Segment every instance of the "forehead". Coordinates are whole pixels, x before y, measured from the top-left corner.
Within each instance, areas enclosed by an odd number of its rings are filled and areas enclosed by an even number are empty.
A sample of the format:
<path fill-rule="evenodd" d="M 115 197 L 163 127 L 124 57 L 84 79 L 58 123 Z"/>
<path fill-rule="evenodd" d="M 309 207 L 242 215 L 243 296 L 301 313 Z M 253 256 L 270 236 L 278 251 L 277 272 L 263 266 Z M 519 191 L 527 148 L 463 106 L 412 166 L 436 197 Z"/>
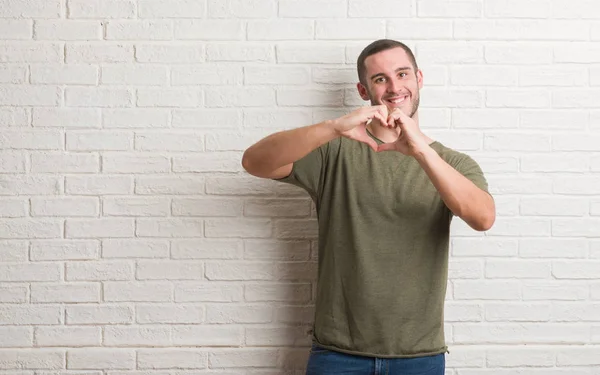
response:
<path fill-rule="evenodd" d="M 407 54 L 403 48 L 398 47 L 386 50 L 385 50 L 369 56 L 365 60 L 365 67 L 368 75 L 381 72 L 392 71 L 401 66 L 408 66 L 412 67 L 412 64 Z"/>

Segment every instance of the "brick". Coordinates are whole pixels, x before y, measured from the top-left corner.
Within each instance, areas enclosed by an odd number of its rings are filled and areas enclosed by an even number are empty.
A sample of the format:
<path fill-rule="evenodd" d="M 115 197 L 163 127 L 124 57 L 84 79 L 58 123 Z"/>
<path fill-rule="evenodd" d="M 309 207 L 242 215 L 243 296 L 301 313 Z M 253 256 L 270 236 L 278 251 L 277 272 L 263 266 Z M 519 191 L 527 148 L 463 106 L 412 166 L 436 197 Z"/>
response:
<path fill-rule="evenodd" d="M 135 2 L 132 0 L 68 0 L 68 18 L 104 18 L 108 19 L 119 18 L 135 18 Z"/>
<path fill-rule="evenodd" d="M 483 47 L 479 45 L 462 42 L 443 43 L 435 42 L 419 42 L 413 50 L 414 51 L 419 62 L 420 61 L 426 62 L 429 64 L 452 63 L 479 63 L 483 62 Z"/>
<path fill-rule="evenodd" d="M 79 198 L 31 198 L 31 216 L 69 216 L 73 217 L 77 216 L 88 217 L 94 217 L 99 215 L 99 202 L 97 198 L 77 197 Z"/>
<path fill-rule="evenodd" d="M 519 77 L 518 72 L 518 68 L 514 67 L 485 66 L 471 66 L 467 68 L 463 66 L 453 67 L 450 70 L 450 81 L 452 85 L 459 86 L 517 86 Z"/>
<path fill-rule="evenodd" d="M 132 173 L 138 174 L 143 173 L 166 173 L 170 171 L 171 167 L 171 163 L 169 157 L 165 156 L 138 156 L 138 154 L 120 154 L 116 155 L 105 155 L 102 159 L 102 170 L 106 173 L 114 173 L 118 174 L 123 173 L 129 174 Z"/>
<path fill-rule="evenodd" d="M 64 136 L 61 132 L 52 130 L 45 130 L 25 131 L 3 131 L 0 135 L 0 149 L 9 150 L 61 150 L 64 148 L 63 143 Z"/>
<path fill-rule="evenodd" d="M 486 321 L 493 322 L 546 322 L 550 320 L 551 305 L 547 303 L 489 303 L 484 306 Z"/>
<path fill-rule="evenodd" d="M 542 194 L 546 193 L 548 194 L 552 192 L 552 180 L 548 178 L 538 178 L 526 177 L 522 178 L 504 177 L 499 177 L 491 176 L 487 178 L 490 185 L 490 191 L 493 195 L 497 194 L 501 195 L 506 194 L 523 194 L 527 195 L 532 194 Z"/>
<path fill-rule="evenodd" d="M 53 349 L 38 348 L 34 349 L 10 349 L 0 350 L 0 369 L 5 370 L 14 370 L 26 368 L 41 370 L 52 370 L 61 369 L 64 367 L 65 357 L 64 351 Z"/>
<path fill-rule="evenodd" d="M 27 166 L 27 155 L 22 152 L 17 152 L 7 151 L 9 152 L 0 151 L 0 173 L 24 173 Z"/>
<path fill-rule="evenodd" d="M 61 14 L 61 2 L 58 0 L 30 0 L 25 2 L 10 0 L 2 0 L 0 3 L 0 14 L 8 18 L 58 18 Z"/>
<path fill-rule="evenodd" d="M 598 278 L 598 274 L 600 273 L 600 261 L 586 261 L 572 260 L 558 261 L 558 260 L 552 263 L 552 275 L 557 279 L 591 279 Z"/>
<path fill-rule="evenodd" d="M 0 266 L 0 280 L 7 282 L 39 281 L 58 281 L 61 277 L 61 268 L 59 264 L 49 263 L 40 263 L 36 264 L 30 263 L 24 263 L 18 264 L 6 263 Z"/>
<path fill-rule="evenodd" d="M 346 1 L 338 0 L 279 0 L 279 17 L 296 18 L 330 18 L 345 17 L 347 13 Z"/>
<path fill-rule="evenodd" d="M 194 154 L 199 156 L 179 156 L 173 157 L 173 171 L 177 173 L 204 172 L 241 172 L 243 169 L 241 164 L 242 154 L 235 152 L 220 152 L 218 153 Z"/>
<path fill-rule="evenodd" d="M 207 367 L 207 361 L 208 355 L 203 351 L 196 349 L 142 349 L 137 352 L 137 369 L 202 369 Z"/>
<path fill-rule="evenodd" d="M 557 302 L 552 305 L 551 319 L 554 321 L 569 322 L 595 322 L 600 311 L 600 304 L 596 303 L 592 304 L 588 303 L 570 302 Z"/>
<path fill-rule="evenodd" d="M 137 262 L 136 279 L 141 280 L 157 279 L 174 280 L 191 280 L 204 279 L 204 265 L 202 262 L 188 261 L 164 261 L 166 260 L 156 261 L 146 260 Z"/>
<path fill-rule="evenodd" d="M 59 63 L 63 61 L 63 50 L 61 45 L 57 43 L 25 42 L 24 41 L 17 41 L 13 42 L 4 42 L 0 43 L 0 61 L 4 63 Z"/>
<path fill-rule="evenodd" d="M 183 346 L 209 346 L 213 347 L 218 346 L 241 346 L 243 342 L 244 332 L 241 327 L 213 326 L 201 326 L 195 325 L 191 326 L 183 325 L 173 326 L 173 330 L 172 332 L 174 345 Z"/>
<path fill-rule="evenodd" d="M 581 155 L 575 155 L 564 153 L 555 153 L 552 155 L 527 155 L 521 156 L 521 171 L 526 172 L 544 172 L 548 173 L 559 172 L 587 172 L 590 168 L 589 157 Z M 568 155 L 569 159 L 564 158 Z"/>
<path fill-rule="evenodd" d="M 281 239 L 306 239 L 304 238 L 316 239 L 318 235 L 318 225 L 316 220 L 308 219 L 283 219 L 275 222 L 274 230 L 276 238 Z"/>
<path fill-rule="evenodd" d="M 596 89 L 564 89 L 566 90 L 561 90 L 552 94 L 552 106 L 556 108 L 597 108 L 599 107 L 598 103 L 588 96 L 596 96 L 600 94 L 600 90 Z"/>
<path fill-rule="evenodd" d="M 207 61 L 212 62 L 273 62 L 274 58 L 273 50 L 271 46 L 255 43 L 246 43 L 242 44 L 238 43 L 213 43 L 208 45 L 206 51 L 207 57 Z"/>
<path fill-rule="evenodd" d="M 129 107 L 133 106 L 133 97 L 132 92 L 128 89 L 116 89 L 94 88 L 65 88 L 65 101 L 67 106 L 78 107 L 106 107 L 110 108 L 119 107 Z"/>
<path fill-rule="evenodd" d="M 567 283 L 563 280 L 523 280 L 522 285 L 523 300 L 533 300 L 546 301 L 559 300 L 567 301 L 588 299 L 589 294 L 589 287 L 584 284 L 569 282 Z"/>
<path fill-rule="evenodd" d="M 39 173 L 91 173 L 98 172 L 100 168 L 99 156 L 94 154 L 53 153 L 33 153 L 31 156 L 31 171 Z"/>
<path fill-rule="evenodd" d="M 138 219 L 136 227 L 136 235 L 142 237 L 203 237 L 203 227 L 204 221 L 200 219 L 180 219 L 170 218 L 168 219 Z"/>
<path fill-rule="evenodd" d="M 217 195 L 271 195 L 273 194 L 283 196 L 305 194 L 305 191 L 293 186 L 287 186 L 273 181 L 244 177 L 209 177 L 206 182 L 206 193 Z"/>
<path fill-rule="evenodd" d="M 350 0 L 348 6 L 348 13 L 349 17 L 369 18 L 385 18 L 389 17 L 398 18 L 405 18 L 415 16 L 416 8 L 413 2 L 408 0 L 403 0 L 395 2 L 388 0 L 377 0 L 373 1 L 361 0 Z M 405 35 L 401 38 L 412 39 L 410 35 Z"/>
<path fill-rule="evenodd" d="M 229 109 L 203 109 L 199 110 L 183 109 L 182 110 L 174 109 L 172 123 L 173 128 L 190 128 L 215 129 L 238 128 L 242 123 L 242 115 L 241 111 Z"/>
<path fill-rule="evenodd" d="M 491 281 L 473 280 L 458 280 L 453 282 L 454 288 L 454 299 L 459 300 L 516 300 L 520 299 L 520 282 L 513 280 L 495 280 Z"/>
<path fill-rule="evenodd" d="M 551 224 L 550 220 L 533 218 L 509 218 L 511 219 L 498 218 L 495 223 L 493 228 L 488 231 L 488 234 L 494 236 L 527 236 L 538 237 L 549 236 L 551 233 Z"/>
<path fill-rule="evenodd" d="M 23 66 L 15 66 L 9 65 L 0 67 L 0 83 L 15 84 L 22 84 L 26 82 L 27 78 L 27 68 Z M 8 108 L 6 109 L 2 109 L 4 116 L 8 117 L 8 115 L 13 109 Z M 24 112 L 24 109 L 20 110 Z M 0 122 L 5 122 L 6 120 Z"/>
<path fill-rule="evenodd" d="M 205 61 L 205 50 L 203 45 L 193 44 L 137 44 L 135 50 L 135 56 L 137 61 L 143 63 L 165 63 L 167 64 L 196 63 Z"/>
<path fill-rule="evenodd" d="M 103 200 L 103 216 L 167 216 L 170 210 L 169 207 L 169 200 L 166 198 L 140 198 L 125 197 L 121 198 L 107 198 Z"/>
<path fill-rule="evenodd" d="M 100 219 L 66 219 L 66 238 L 84 238 L 107 237 L 119 238 L 120 237 L 133 237 L 134 231 L 134 221 L 129 219 L 105 218 Z"/>
<path fill-rule="evenodd" d="M 314 317 L 314 305 L 309 306 L 287 306 L 279 307 L 275 309 L 275 321 L 279 323 L 300 324 L 304 324 L 309 325 L 313 323 Z"/>
<path fill-rule="evenodd" d="M 530 67 L 528 66 L 519 68 L 519 84 L 522 86 L 548 86 L 563 87 L 586 86 L 588 81 L 588 73 L 587 69 L 579 67 L 559 66 L 544 66 Z"/>
<path fill-rule="evenodd" d="M 454 24 L 454 37 L 462 39 L 499 40 L 503 41 L 512 40 L 526 40 L 531 41 L 535 40 L 546 41 L 553 40 L 567 41 L 588 40 L 590 31 L 588 25 L 579 22 L 571 21 L 547 20 L 517 19 L 504 19 L 500 20 L 463 20 L 459 21 Z M 566 32 L 559 32 L 562 28 Z"/>
<path fill-rule="evenodd" d="M 204 310 L 202 306 L 176 304 L 178 305 L 161 305 L 154 304 L 150 305 L 136 305 L 136 322 L 143 324 L 151 324 L 155 323 L 164 324 L 176 324 L 201 323 L 204 318 Z M 181 344 L 176 338 L 175 332 L 173 335 L 173 344 Z M 169 336 L 165 340 L 171 341 Z M 156 345 L 162 345 L 159 341 Z"/>
<path fill-rule="evenodd" d="M 524 110 L 520 111 L 520 126 L 524 129 L 534 129 L 555 130 L 565 129 L 574 130 L 580 130 L 585 128 L 590 122 L 588 114 L 578 110 L 560 110 L 554 109 L 552 110 Z"/>
<path fill-rule="evenodd" d="M 216 199 L 212 198 L 208 199 L 180 198 L 174 198 L 172 204 L 172 212 L 173 216 L 219 216 L 232 217 L 241 216 L 243 203 L 240 200 L 224 199 Z"/>
<path fill-rule="evenodd" d="M 205 177 L 187 176 L 175 176 L 173 177 L 137 177 L 136 180 L 135 193 L 142 195 L 153 195 L 157 194 L 166 195 L 177 195 L 200 194 L 204 193 Z"/>
<path fill-rule="evenodd" d="M 51 241 L 32 241 L 31 244 L 30 257 L 32 261 L 46 261 L 75 260 L 91 260 L 98 259 L 100 246 L 98 241 L 90 240 L 91 241 L 81 240 L 55 240 Z"/>
<path fill-rule="evenodd" d="M 104 303 L 101 305 L 67 305 L 65 309 L 66 324 L 82 325 L 87 324 L 99 325 L 100 324 L 127 324 L 133 322 L 134 312 L 132 307 L 121 305 L 113 305 Z"/>
<path fill-rule="evenodd" d="M 27 304 L 23 305 L 8 305 L 0 306 L 0 325 L 56 325 L 61 324 L 61 313 L 62 308 L 59 306 L 47 306 L 31 304 Z"/>
<path fill-rule="evenodd" d="M 62 192 L 62 179 L 55 176 L 41 176 L 19 175 L 7 175 L 0 175 L 0 195 L 18 195 L 22 194 L 37 195 L 56 195 Z"/>
<path fill-rule="evenodd" d="M 600 349 L 597 345 L 586 347 L 560 348 L 556 354 L 556 366 L 592 366 L 596 367 L 600 364 L 600 360 L 597 354 Z"/>
<path fill-rule="evenodd" d="M 216 324 L 224 324 L 239 323 L 243 324 L 264 323 L 272 322 L 273 312 L 271 307 L 263 305 L 249 305 L 227 304 L 219 304 L 217 305 L 207 305 L 207 315 L 206 319 L 207 323 Z"/>
<path fill-rule="evenodd" d="M 307 281 L 314 282 L 317 278 L 317 261 L 313 262 L 281 262 L 275 263 L 275 280 L 290 280 Z"/>
<path fill-rule="evenodd" d="M 277 103 L 281 106 L 308 106 L 331 107 L 342 106 L 344 93 L 342 90 L 318 90 L 306 89 L 302 90 L 296 89 L 291 90 L 287 89 L 281 89 L 277 91 Z"/>
<path fill-rule="evenodd" d="M 144 0 L 138 2 L 138 17 L 143 18 L 157 19 L 164 18 L 205 18 L 206 14 L 206 0 Z"/>
<path fill-rule="evenodd" d="M 182 240 L 172 241 L 171 248 L 171 259 L 240 259 L 242 256 L 242 248 L 241 243 L 235 240 L 197 240 Z"/>
<path fill-rule="evenodd" d="M 316 25 L 315 36 L 317 40 L 342 40 L 365 39 L 380 39 L 384 37 L 386 33 L 386 25 L 384 20 L 369 20 L 337 19 L 334 20 L 317 20 Z"/>
<path fill-rule="evenodd" d="M 242 68 L 240 67 L 221 66 L 210 64 L 205 64 L 201 67 L 195 66 L 176 66 L 171 69 L 171 84 L 177 86 L 186 85 L 240 85 L 243 80 Z"/>
<path fill-rule="evenodd" d="M 140 109 L 136 108 L 134 109 L 104 109 L 103 112 L 102 126 L 109 129 L 118 128 L 142 128 L 146 129 L 151 128 L 164 128 L 168 127 L 169 119 L 169 109 L 158 109 L 148 108 Z"/>
<path fill-rule="evenodd" d="M 527 134 L 505 133 L 503 134 L 489 134 L 484 139 L 484 146 L 486 150 L 501 151 L 526 151 L 530 152 L 535 151 L 551 151 L 551 138 L 548 136 L 541 136 L 537 134 Z"/>
<path fill-rule="evenodd" d="M 80 370 L 103 369 L 101 370 L 112 369 L 130 369 L 135 367 L 136 355 L 135 350 L 100 348 L 86 348 L 84 349 L 69 349 L 67 352 L 67 369 Z"/>
<path fill-rule="evenodd" d="M 484 54 L 486 63 L 491 64 L 501 64 L 536 65 L 549 64 L 555 62 L 553 56 L 553 50 L 551 46 L 530 43 L 506 44 L 497 44 L 485 46 Z"/>
<path fill-rule="evenodd" d="M 197 107 L 201 105 L 203 101 L 202 91 L 187 89 L 139 89 L 137 93 L 137 105 L 141 107 L 170 107 L 174 108 L 185 107 Z"/>
<path fill-rule="evenodd" d="M 210 280 L 244 281 L 245 280 L 273 280 L 275 275 L 273 264 L 266 262 L 240 262 L 230 261 L 218 263 L 207 262 L 205 266 L 206 278 Z"/>
<path fill-rule="evenodd" d="M 246 201 L 244 208 L 244 212 L 246 216 L 284 217 L 291 217 L 298 216 L 296 217 L 310 216 L 310 205 L 311 201 L 304 199 L 288 199 L 284 200 L 280 199 L 262 199 L 260 200 L 252 200 Z"/>
<path fill-rule="evenodd" d="M 568 179 L 561 178 L 554 181 L 553 188 L 553 192 L 559 194 L 582 195 L 596 195 L 598 190 L 600 187 L 600 179 L 596 177 L 590 176 L 575 176 Z M 568 224 L 568 221 L 563 223 Z"/>
<path fill-rule="evenodd" d="M 29 209 L 29 205 L 27 201 L 22 199 L 0 199 L 0 206 L 2 206 L 2 212 L 0 212 L 0 217 L 5 218 L 23 218 L 28 216 Z M 2 155 L 0 152 L 0 158 Z"/>
<path fill-rule="evenodd" d="M 6 85 L 0 87 L 0 105 L 11 106 L 58 106 L 61 99 L 61 89 L 56 87 L 36 86 L 28 86 Z"/>
<path fill-rule="evenodd" d="M 68 132 L 66 138 L 66 145 L 68 150 L 75 151 L 124 151 L 132 149 L 133 137 L 131 133 L 114 131 L 116 132 L 101 130 L 103 131 L 76 131 Z"/>
<path fill-rule="evenodd" d="M 554 63 L 580 63 L 584 64 L 589 63 L 596 63 L 600 62 L 600 48 L 597 43 L 583 42 L 575 42 L 571 43 L 565 43 L 554 47 Z"/>
<path fill-rule="evenodd" d="M 443 88 L 430 88 L 424 94 L 428 99 L 428 107 L 461 108 L 475 108 L 482 107 L 484 102 L 482 92 L 474 89 L 462 89 L 450 90 Z"/>
<path fill-rule="evenodd" d="M 170 336 L 170 327 L 139 327 L 117 326 L 109 326 L 104 328 L 104 344 L 110 346 L 128 347 L 131 346 L 139 347 L 150 346 L 161 346 L 170 345 L 171 341 Z"/>
<path fill-rule="evenodd" d="M 387 38 L 406 39 L 453 39 L 453 24 L 451 20 L 428 19 L 404 19 L 400 20 L 392 20 L 387 23 L 386 34 Z M 386 2 L 382 1 L 372 2 L 363 1 L 351 1 L 350 9 L 351 15 L 354 9 L 362 9 L 369 14 L 373 14 L 382 13 L 381 17 L 389 17 L 390 11 L 400 13 L 395 17 L 405 17 L 409 14 L 405 11 L 406 7 L 399 7 L 393 2 Z M 377 3 L 388 3 L 390 6 L 377 7 Z M 364 16 L 357 14 L 358 18 Z M 353 7 L 353 4 L 361 4 Z"/>
<path fill-rule="evenodd" d="M 335 45 L 330 43 L 314 43 L 299 42 L 295 43 L 287 43 L 276 46 L 276 59 L 279 64 L 291 63 L 302 64 L 306 63 L 329 64 L 341 64 L 345 63 L 345 48 L 337 43 Z"/>
<path fill-rule="evenodd" d="M 264 137 L 264 134 L 252 133 L 247 133 L 245 132 L 241 134 L 232 132 L 226 132 L 206 134 L 205 139 L 206 151 L 243 151 L 247 149 L 248 145 L 254 144 Z"/>
<path fill-rule="evenodd" d="M 97 261 L 95 262 L 84 261 L 80 262 L 71 262 L 66 264 L 66 280 L 71 281 L 79 281 L 83 280 L 90 281 L 114 281 L 129 280 L 133 279 L 134 269 L 132 264 L 124 261 Z"/>
<path fill-rule="evenodd" d="M 446 322 L 481 322 L 483 319 L 483 307 L 480 305 L 475 303 L 453 302 L 446 302 L 445 313 L 444 312 Z"/>
<path fill-rule="evenodd" d="M 129 176 L 66 176 L 65 193 L 73 195 L 99 195 L 129 194 L 133 188 L 133 179 Z"/>
<path fill-rule="evenodd" d="M 4 40 L 27 40 L 32 38 L 33 22 L 30 20 L 6 19 L 2 19 L 0 22 L 0 34 L 2 34 Z"/>
<path fill-rule="evenodd" d="M 0 108 L 0 127 L 17 127 L 21 128 L 30 126 L 30 121 L 28 117 L 28 113 L 29 111 L 25 108 L 18 108 L 14 107 L 12 108 L 9 107 L 5 108 Z"/>
<path fill-rule="evenodd" d="M 207 107 L 265 107 L 274 106 L 276 102 L 275 91 L 271 88 L 248 88 L 242 89 L 220 88 L 205 88 L 206 104 Z"/>
<path fill-rule="evenodd" d="M 146 41 L 155 40 L 173 40 L 173 24 L 168 20 L 111 20 L 106 23 L 106 29 L 105 40 L 142 40 Z"/>
<path fill-rule="evenodd" d="M 248 40 L 266 40 L 270 41 L 275 40 L 300 40 L 313 39 L 315 32 L 313 20 L 297 20 L 271 19 L 273 20 L 261 21 L 248 21 L 247 34 Z"/>
<path fill-rule="evenodd" d="M 344 84 L 354 84 L 358 79 L 356 69 L 348 69 L 326 68 L 313 68 L 312 71 L 312 81 L 316 83 Z M 300 73 L 300 68 L 287 68 L 290 72 L 294 69 Z M 267 76 L 267 71 L 265 68 L 265 76 Z M 303 82 L 298 82 L 297 84 L 305 83 Z M 283 70 L 282 73 L 286 73 Z"/>
<path fill-rule="evenodd" d="M 239 302 L 243 300 L 243 289 L 242 285 L 218 283 L 214 282 L 207 283 L 191 282 L 184 282 L 175 284 L 175 302 Z"/>
<path fill-rule="evenodd" d="M 290 109 L 282 110 L 262 110 L 255 109 L 251 110 L 245 110 L 244 127 L 255 129 L 266 129 L 262 136 L 267 136 L 266 131 L 278 130 L 282 127 L 289 129 L 308 125 L 312 121 L 310 112 L 303 110 Z M 293 100 L 291 92 L 289 100 Z"/>
<path fill-rule="evenodd" d="M 519 367 L 523 366 L 532 367 L 552 367 L 555 363 L 555 353 L 544 348 L 527 347 L 523 345 L 519 345 L 518 347 L 512 348 L 499 348 L 487 351 L 487 366 L 495 368 L 500 367 Z"/>
<path fill-rule="evenodd" d="M 173 300 L 173 287 L 171 283 L 165 282 L 158 282 L 147 281 L 143 282 L 104 282 L 104 301 L 117 302 L 168 302 Z"/>
<path fill-rule="evenodd" d="M 277 6 L 276 1 L 272 0 L 208 0 L 208 18 L 270 18 L 276 16 L 277 12 Z"/>
<path fill-rule="evenodd" d="M 568 239 L 556 239 L 521 239 L 519 245 L 519 253 L 520 257 L 531 258 L 585 258 L 587 254 L 587 250 L 588 246 L 584 240 Z M 568 252 L 564 250 L 568 248 Z"/>
<path fill-rule="evenodd" d="M 96 283 L 73 283 L 69 284 L 48 285 L 40 284 L 33 284 L 31 287 L 31 303 L 64 303 L 87 302 L 100 302 L 100 284 Z"/>
<path fill-rule="evenodd" d="M 592 19 L 596 18 L 597 12 L 596 3 L 592 0 L 575 0 L 571 1 L 567 0 L 552 0 L 552 4 L 550 16 L 553 18 L 578 19 Z"/>
<path fill-rule="evenodd" d="M 454 128 L 461 129 L 515 129 L 519 127 L 519 113 L 512 110 L 502 109 L 469 109 L 457 108 L 452 110 L 452 124 Z"/>
<path fill-rule="evenodd" d="M 453 1 L 438 0 L 434 1 L 418 1 L 417 13 L 418 17 L 429 17 L 452 18 L 458 17 L 459 18 L 479 18 L 482 14 L 482 4 L 478 2 L 468 1 Z"/>
<path fill-rule="evenodd" d="M 23 239 L 27 238 L 32 239 L 41 239 L 62 238 L 63 228 L 62 222 L 55 219 L 24 219 L 18 218 L 16 219 L 4 219 L 0 220 L 0 238 L 7 239 Z"/>
<path fill-rule="evenodd" d="M 0 327 L 0 348 L 30 347 L 34 346 L 33 345 L 33 327 Z"/>
<path fill-rule="evenodd" d="M 528 108 L 543 108 L 550 107 L 551 101 L 549 93 L 545 90 L 544 91 L 531 89 L 520 89 L 516 90 L 512 89 L 494 89 L 490 90 L 487 90 L 487 100 L 486 105 L 489 107 Z"/>
<path fill-rule="evenodd" d="M 106 44 L 108 43 L 97 44 L 67 43 L 65 48 L 66 54 L 66 63 L 116 63 L 133 62 L 134 50 L 132 45 L 124 44 Z"/>
<path fill-rule="evenodd" d="M 507 344 L 519 344 L 525 341 L 529 344 L 543 344 L 554 343 L 559 340 L 562 343 L 579 343 L 586 342 L 589 338 L 589 327 L 579 325 L 543 323 L 521 323 L 517 324 L 505 323 L 490 324 L 483 326 L 478 323 L 469 323 L 471 324 L 457 325 L 454 328 L 454 336 L 456 341 L 465 344 L 481 344 L 486 343 Z"/>
<path fill-rule="evenodd" d="M 189 151 L 193 152 L 204 151 L 204 136 L 193 133 L 166 133 L 162 132 L 158 133 L 152 133 L 136 133 L 135 138 L 135 149 L 145 151 L 171 151 L 184 152 Z"/>
<path fill-rule="evenodd" d="M 54 20 L 36 20 L 34 26 L 34 39 L 39 40 L 50 40 L 54 41 L 59 40 L 101 40 L 103 35 L 102 28 L 102 23 L 98 21 Z"/>
<path fill-rule="evenodd" d="M 272 223 L 270 220 L 254 219 L 207 219 L 205 222 L 205 237 L 237 238 L 239 237 L 248 238 L 259 238 L 270 237 L 272 232 Z"/>
<path fill-rule="evenodd" d="M 113 66 L 103 66 L 101 84 L 128 85 L 161 86 L 165 86 L 168 81 L 168 68 L 163 66 L 125 65 L 120 64 Z M 120 113 L 130 113 L 134 111 L 138 111 L 137 114 L 144 113 L 143 110 L 129 110 L 131 111 L 122 110 Z M 111 113 L 118 113 L 117 110 L 115 110 Z M 112 122 L 108 119 L 105 119 L 106 122 Z"/>
<path fill-rule="evenodd" d="M 158 240 L 154 241 L 150 240 L 119 240 L 107 239 L 102 241 L 102 258 L 169 258 L 169 242 Z"/>
<path fill-rule="evenodd" d="M 536 198 L 524 197 L 521 201 L 521 214 L 525 216 L 584 216 L 588 210 L 588 203 L 585 201 L 580 199 L 566 198 L 556 198 L 552 199 L 546 198 Z"/>
<path fill-rule="evenodd" d="M 101 345 L 102 339 L 102 331 L 101 327 L 36 327 L 35 332 L 34 339 L 37 346 L 68 347 L 98 346 Z"/>
<path fill-rule="evenodd" d="M 5 241 L 1 240 L 0 243 L 0 262 L 25 262 L 28 260 L 29 246 L 27 241 Z"/>
<path fill-rule="evenodd" d="M 474 260 L 467 260 L 463 259 L 461 260 L 455 260 L 449 263 L 449 269 L 448 273 L 450 279 L 475 279 L 482 278 L 483 272 L 484 267 L 480 261 Z"/>
<path fill-rule="evenodd" d="M 33 108 L 33 126 L 36 127 L 86 128 L 99 128 L 101 122 L 100 117 L 100 112 L 98 109 L 74 108 Z"/>
<path fill-rule="evenodd" d="M 257 367 L 277 367 L 277 355 L 278 351 L 275 349 L 270 350 L 264 349 L 238 349 L 236 350 L 227 350 L 211 352 L 209 355 L 209 366 L 212 368 L 224 368 L 250 366 Z"/>

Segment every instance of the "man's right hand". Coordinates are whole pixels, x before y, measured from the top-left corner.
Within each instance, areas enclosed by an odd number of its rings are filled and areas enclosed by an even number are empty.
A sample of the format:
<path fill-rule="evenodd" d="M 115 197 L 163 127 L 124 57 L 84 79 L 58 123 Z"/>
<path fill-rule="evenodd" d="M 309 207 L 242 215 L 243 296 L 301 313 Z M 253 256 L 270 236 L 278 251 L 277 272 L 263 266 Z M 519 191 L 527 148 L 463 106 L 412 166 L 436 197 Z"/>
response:
<path fill-rule="evenodd" d="M 367 123 L 374 119 L 379 120 L 381 124 L 387 124 L 388 112 L 388 108 L 384 105 L 362 107 L 352 112 L 333 121 L 334 130 L 340 135 L 366 144 L 375 151 L 377 151 L 378 146 L 375 140 L 367 134 Z"/>

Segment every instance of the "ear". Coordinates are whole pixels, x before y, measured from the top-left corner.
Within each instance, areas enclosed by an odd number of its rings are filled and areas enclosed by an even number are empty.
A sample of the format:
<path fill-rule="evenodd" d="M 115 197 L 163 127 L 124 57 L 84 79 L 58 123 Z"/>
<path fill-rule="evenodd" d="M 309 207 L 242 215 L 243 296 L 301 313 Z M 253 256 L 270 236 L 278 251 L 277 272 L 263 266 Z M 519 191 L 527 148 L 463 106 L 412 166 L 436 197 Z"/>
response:
<path fill-rule="evenodd" d="M 361 82 L 357 83 L 357 89 L 362 99 L 366 101 L 370 100 L 367 89 Z"/>
<path fill-rule="evenodd" d="M 418 86 L 420 90 L 423 86 L 423 75 L 422 70 L 419 69 L 416 74 L 417 78 Z"/>

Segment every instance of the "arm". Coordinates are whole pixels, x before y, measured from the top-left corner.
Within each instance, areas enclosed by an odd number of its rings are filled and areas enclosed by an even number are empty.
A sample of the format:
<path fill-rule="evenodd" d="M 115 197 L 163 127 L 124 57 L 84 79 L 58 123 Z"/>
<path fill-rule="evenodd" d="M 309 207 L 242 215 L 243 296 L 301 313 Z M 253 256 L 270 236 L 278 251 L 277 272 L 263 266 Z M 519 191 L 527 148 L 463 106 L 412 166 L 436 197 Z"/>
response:
<path fill-rule="evenodd" d="M 418 151 L 415 156 L 416 159 L 424 170 L 438 191 L 442 199 L 450 210 L 457 216 L 464 220 L 469 226 L 478 231 L 485 231 L 491 228 L 495 220 L 495 204 L 492 196 L 477 186 L 447 163 L 429 146 Z"/>
<path fill-rule="evenodd" d="M 338 137 L 342 136 L 368 144 L 373 150 L 377 150 L 377 143 L 366 134 L 366 122 L 374 117 L 382 121 L 387 118 L 387 108 L 383 106 L 373 106 L 371 107 L 363 107 L 337 119 L 325 121 L 317 124 L 272 134 L 253 145 L 245 151 L 242 160 L 242 165 L 247 172 L 257 177 L 277 179 L 288 176 L 292 170 L 293 163 L 299 160 L 322 145 Z"/>

